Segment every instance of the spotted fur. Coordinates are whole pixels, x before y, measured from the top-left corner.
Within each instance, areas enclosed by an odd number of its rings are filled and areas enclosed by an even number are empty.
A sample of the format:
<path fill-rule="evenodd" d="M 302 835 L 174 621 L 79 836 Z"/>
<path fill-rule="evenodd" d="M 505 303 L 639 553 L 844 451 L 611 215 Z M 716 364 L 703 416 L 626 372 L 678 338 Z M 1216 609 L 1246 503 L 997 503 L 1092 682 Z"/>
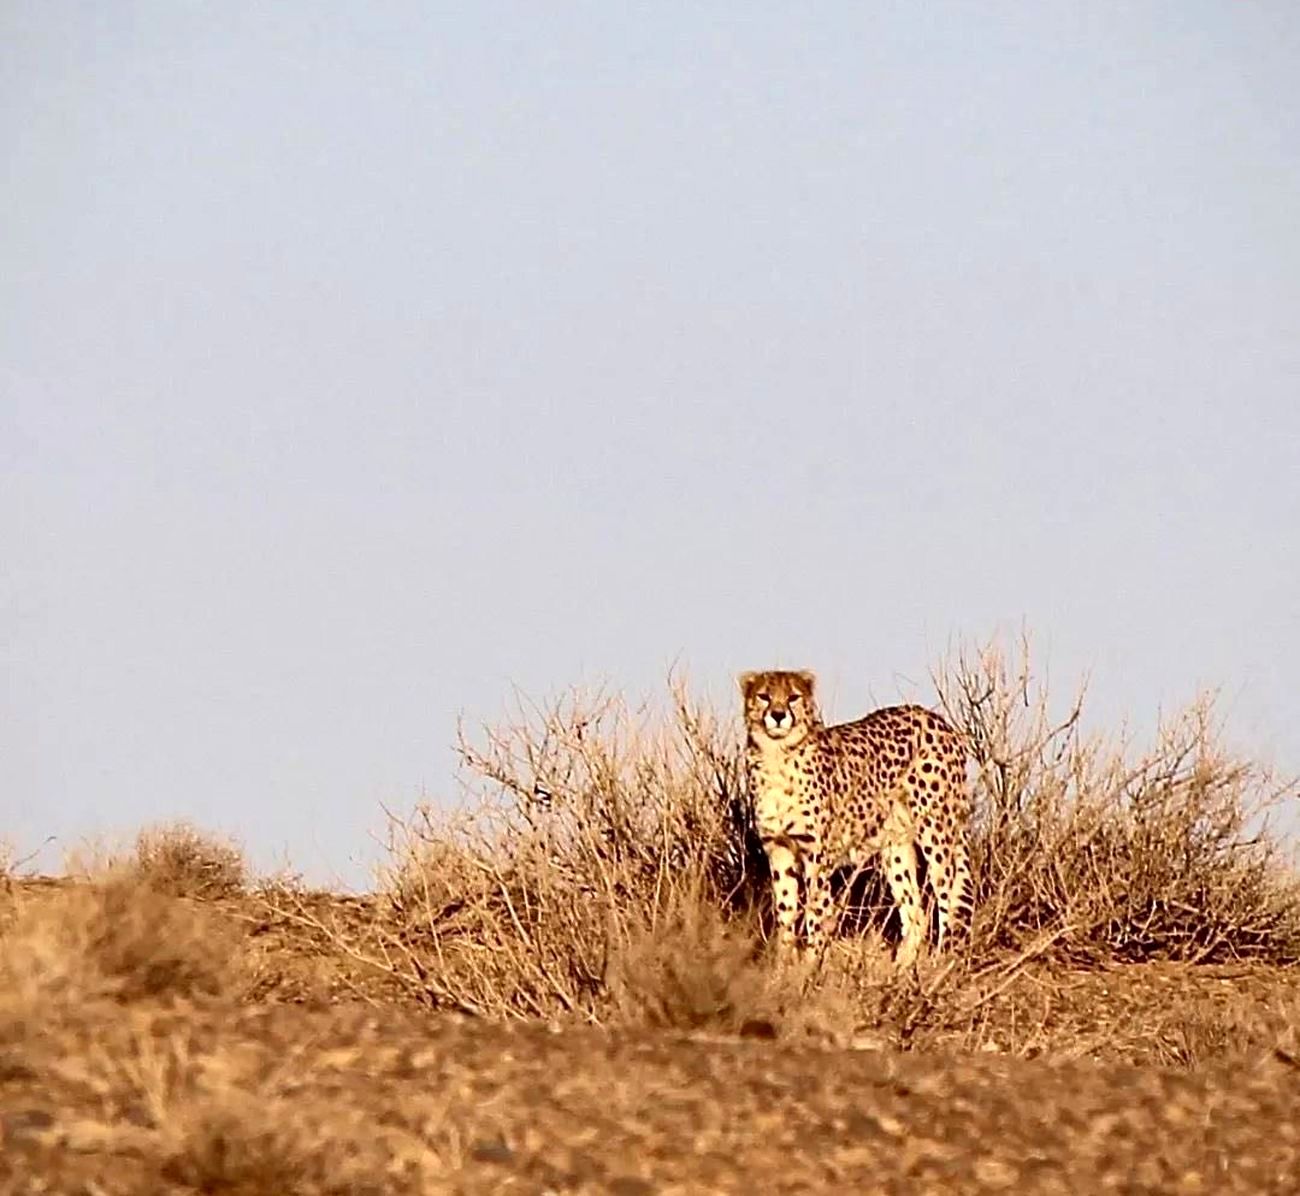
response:
<path fill-rule="evenodd" d="M 757 827 L 770 864 L 775 910 L 782 942 L 798 942 L 817 949 L 824 940 L 830 908 L 829 876 L 843 864 L 861 865 L 878 853 L 903 928 L 897 959 L 907 965 L 916 959 L 927 932 L 917 875 L 917 847 L 924 853 L 927 879 L 937 903 L 940 948 L 967 932 L 972 908 L 972 887 L 967 846 L 966 754 L 960 737 L 940 715 L 914 704 L 879 709 L 854 722 L 825 726 L 817 710 L 814 674 L 801 671 L 746 672 L 740 679 L 748 740 L 746 765 Z"/>

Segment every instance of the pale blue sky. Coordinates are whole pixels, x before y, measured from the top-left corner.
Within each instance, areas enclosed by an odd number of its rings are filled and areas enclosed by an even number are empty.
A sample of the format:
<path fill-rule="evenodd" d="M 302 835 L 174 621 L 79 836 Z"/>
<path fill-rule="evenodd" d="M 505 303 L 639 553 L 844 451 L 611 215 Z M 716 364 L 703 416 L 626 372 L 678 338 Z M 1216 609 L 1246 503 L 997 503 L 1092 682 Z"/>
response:
<path fill-rule="evenodd" d="M 493 717 L 516 685 L 540 697 L 583 679 L 653 693 L 675 659 L 723 704 L 738 670 L 782 662 L 820 670 L 836 717 L 928 690 L 925 673 L 950 639 L 1028 622 L 1062 685 L 1092 667 L 1097 714 L 1145 719 L 1210 683 L 1224 686 L 1234 740 L 1286 768 L 1300 769 L 1300 11 L 1295 3 L 747 4 L 109 3 L 9 0 L 0 7 L 0 645 L 0 826 L 23 850 L 179 815 L 240 836 L 263 866 L 285 856 L 314 877 L 363 877 L 387 805 L 452 794 L 454 717 Z"/>

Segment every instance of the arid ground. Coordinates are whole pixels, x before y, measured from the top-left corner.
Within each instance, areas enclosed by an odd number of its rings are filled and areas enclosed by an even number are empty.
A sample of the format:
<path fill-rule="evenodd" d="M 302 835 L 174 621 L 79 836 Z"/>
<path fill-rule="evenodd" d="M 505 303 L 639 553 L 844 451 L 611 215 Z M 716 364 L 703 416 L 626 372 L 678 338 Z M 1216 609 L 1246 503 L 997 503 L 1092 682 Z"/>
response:
<path fill-rule="evenodd" d="M 563 1192 L 1232 1193 L 1300 1193 L 1300 882 L 1268 815 L 1299 792 L 1230 750 L 1206 701 L 1167 721 L 1148 749 L 1084 735 L 1078 701 L 1061 713 L 1032 691 L 1024 663 L 989 649 L 935 676 L 941 707 L 971 745 L 977 909 L 970 941 L 901 972 L 891 964 L 892 916 L 872 876 L 842 878 L 839 932 L 823 958 L 792 962 L 771 948 L 765 865 L 749 825 L 733 725 L 677 693 L 666 721 L 609 700 L 574 695 L 462 742 L 462 760 L 478 801 L 455 813 L 425 807 L 392 822 L 389 863 L 364 894 L 316 891 L 294 876 L 252 877 L 237 845 L 182 825 L 146 829 L 131 847 L 74 857 L 59 879 L 0 868 L 0 1192 L 219 1194 Z"/>
<path fill-rule="evenodd" d="M 876 1009 L 872 1024 L 838 1033 L 831 1022 L 782 1033 L 761 1018 L 727 1032 L 646 1025 L 579 1026 L 570 1019 L 502 1021 L 413 1004 L 381 971 L 328 948 L 256 896 L 208 901 L 158 895 L 123 880 L 113 887 L 31 881 L 10 886 L 9 941 L 27 953 L 11 966 L 0 1050 L 0 1185 L 9 1193 L 650 1192 L 766 1191 L 1295 1193 L 1300 1172 L 1300 971 L 1258 966 L 1131 965 L 1102 970 L 1026 964 L 901 998 L 901 1010 Z M 355 902 L 338 903 L 341 917 L 359 917 Z"/>

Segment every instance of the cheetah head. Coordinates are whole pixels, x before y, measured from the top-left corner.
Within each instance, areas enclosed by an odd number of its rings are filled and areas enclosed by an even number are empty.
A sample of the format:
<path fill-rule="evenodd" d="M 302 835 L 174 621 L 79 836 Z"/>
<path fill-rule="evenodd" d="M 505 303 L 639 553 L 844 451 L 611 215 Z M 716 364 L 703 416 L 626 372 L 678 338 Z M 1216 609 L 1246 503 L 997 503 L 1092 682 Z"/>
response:
<path fill-rule="evenodd" d="M 739 682 L 743 697 L 746 727 L 752 741 L 760 745 L 765 741 L 793 746 L 802 741 L 819 720 L 814 697 L 815 676 L 809 671 L 778 671 L 748 672 L 741 675 Z"/>

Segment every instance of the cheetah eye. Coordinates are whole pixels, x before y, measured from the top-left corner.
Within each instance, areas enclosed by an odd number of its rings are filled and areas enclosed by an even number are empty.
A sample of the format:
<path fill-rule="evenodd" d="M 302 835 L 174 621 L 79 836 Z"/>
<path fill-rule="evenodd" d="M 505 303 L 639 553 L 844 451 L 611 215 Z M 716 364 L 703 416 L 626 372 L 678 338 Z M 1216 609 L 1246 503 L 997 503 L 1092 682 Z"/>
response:
<path fill-rule="evenodd" d="M 789 703 L 793 705 L 801 701 L 803 696 L 798 693 L 792 693 L 789 697 Z"/>
<path fill-rule="evenodd" d="M 756 695 L 758 700 L 766 704 L 771 702 L 770 695 L 765 692 L 761 692 Z"/>

